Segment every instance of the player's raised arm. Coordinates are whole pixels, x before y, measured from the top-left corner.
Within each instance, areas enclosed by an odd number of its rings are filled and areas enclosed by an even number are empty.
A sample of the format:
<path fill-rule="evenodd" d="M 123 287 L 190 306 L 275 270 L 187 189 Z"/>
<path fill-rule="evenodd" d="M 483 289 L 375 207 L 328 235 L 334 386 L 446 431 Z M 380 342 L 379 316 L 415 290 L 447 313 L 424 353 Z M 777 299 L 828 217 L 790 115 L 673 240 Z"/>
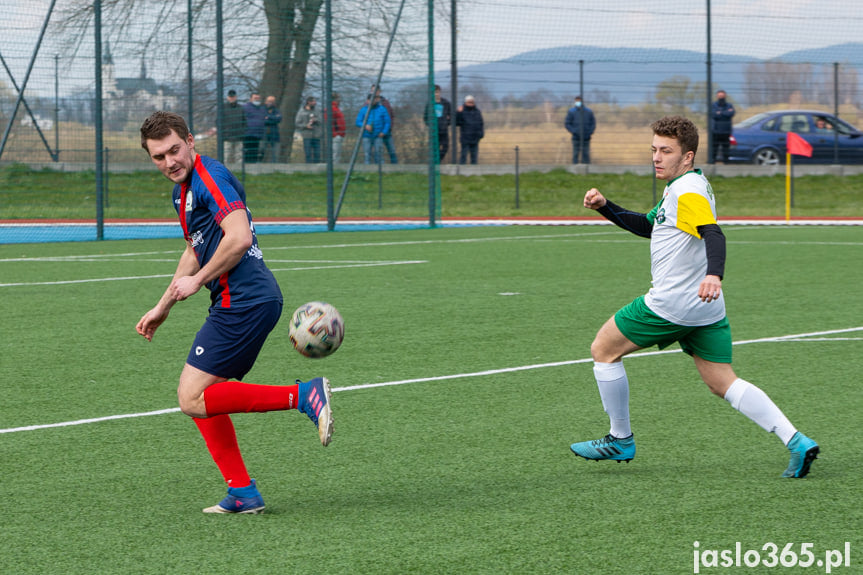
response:
<path fill-rule="evenodd" d="M 584 203 L 585 208 L 596 210 L 607 219 L 613 223 L 626 230 L 639 236 L 647 238 L 651 237 L 653 223 L 647 218 L 646 214 L 629 211 L 615 204 L 603 196 L 603 195 L 597 188 L 592 188 L 585 194 Z"/>

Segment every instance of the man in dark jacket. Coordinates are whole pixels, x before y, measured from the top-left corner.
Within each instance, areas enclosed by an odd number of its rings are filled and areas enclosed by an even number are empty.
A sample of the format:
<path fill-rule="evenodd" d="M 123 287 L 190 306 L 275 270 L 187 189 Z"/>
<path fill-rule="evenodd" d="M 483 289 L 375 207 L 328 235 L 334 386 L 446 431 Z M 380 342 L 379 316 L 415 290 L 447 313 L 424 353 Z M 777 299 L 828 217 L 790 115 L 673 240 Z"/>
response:
<path fill-rule="evenodd" d="M 243 106 L 246 117 L 246 127 L 244 139 L 244 157 L 245 163 L 259 163 L 261 156 L 261 142 L 265 136 L 266 128 L 266 119 L 267 113 L 262 101 L 259 93 L 253 91 L 249 101 Z"/>
<path fill-rule="evenodd" d="M 576 164 L 580 163 L 591 164 L 590 153 L 590 141 L 596 127 L 596 122 L 594 114 L 590 109 L 583 104 L 581 95 L 575 97 L 574 103 L 573 107 L 569 109 L 565 121 L 565 127 L 571 135 L 573 150 L 573 156 L 572 163 Z M 579 162 L 579 153 L 581 157 Z"/>
<path fill-rule="evenodd" d="M 732 133 L 732 119 L 735 113 L 735 109 L 727 100 L 727 94 L 723 89 L 716 92 L 717 101 L 712 104 L 712 125 L 713 143 L 712 156 L 714 162 L 722 160 L 724 164 L 727 160 L 729 152 L 729 144 Z"/>
<path fill-rule="evenodd" d="M 450 102 L 441 96 L 442 92 L 439 85 L 434 85 L 434 114 L 437 119 L 437 127 L 439 152 L 438 161 L 442 162 L 449 148 L 449 128 L 452 118 L 452 111 Z M 424 120 L 427 126 L 431 126 L 431 118 L 428 105 L 426 105 L 424 116 Z"/>
<path fill-rule="evenodd" d="M 232 89 L 227 92 L 227 100 L 223 106 L 223 138 L 225 145 L 225 151 L 224 155 L 225 163 L 239 163 L 242 158 L 243 143 L 246 124 L 245 113 L 242 107 L 237 100 L 237 92 Z"/>
<path fill-rule="evenodd" d="M 484 121 L 480 110 L 476 107 L 474 97 L 470 95 L 465 97 L 464 105 L 459 107 L 457 111 L 456 123 L 460 128 L 460 142 L 461 146 L 460 159 L 460 164 L 465 164 L 469 153 L 471 164 L 477 164 L 479 142 L 484 136 Z"/>
<path fill-rule="evenodd" d="M 277 105 L 275 96 L 269 95 L 265 101 L 266 111 L 265 123 L 266 127 L 265 148 L 264 152 L 265 160 L 274 163 L 278 162 L 280 158 L 280 124 L 282 120 L 282 115 Z"/>

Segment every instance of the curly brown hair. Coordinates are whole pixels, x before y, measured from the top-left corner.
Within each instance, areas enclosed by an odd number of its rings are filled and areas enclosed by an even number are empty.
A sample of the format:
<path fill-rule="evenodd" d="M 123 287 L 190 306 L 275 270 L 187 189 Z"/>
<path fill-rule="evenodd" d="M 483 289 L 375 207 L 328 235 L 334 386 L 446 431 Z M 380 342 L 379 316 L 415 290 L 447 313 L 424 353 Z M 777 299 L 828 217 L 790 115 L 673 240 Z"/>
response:
<path fill-rule="evenodd" d="M 689 119 L 681 116 L 666 116 L 650 124 L 654 134 L 660 136 L 674 138 L 680 143 L 682 151 L 685 155 L 688 151 L 697 152 L 699 140 L 698 129 Z"/>
<path fill-rule="evenodd" d="M 144 149 L 148 151 L 147 140 L 160 140 L 167 137 L 173 132 L 177 134 L 184 142 L 188 137 L 190 132 L 186 123 L 183 117 L 175 113 L 166 111 L 156 111 L 147 118 L 142 125 L 141 130 L 141 144 Z"/>

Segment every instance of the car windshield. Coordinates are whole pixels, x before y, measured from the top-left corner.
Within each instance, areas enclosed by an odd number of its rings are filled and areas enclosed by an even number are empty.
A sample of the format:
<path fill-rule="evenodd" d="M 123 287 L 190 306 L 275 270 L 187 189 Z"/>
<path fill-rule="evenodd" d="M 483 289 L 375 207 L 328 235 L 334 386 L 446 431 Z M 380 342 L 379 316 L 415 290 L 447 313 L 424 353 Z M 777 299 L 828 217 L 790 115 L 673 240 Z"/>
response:
<path fill-rule="evenodd" d="M 832 122 L 835 126 L 839 134 L 852 134 L 857 132 L 857 129 L 849 124 L 838 118 L 828 118 L 828 122 Z"/>
<path fill-rule="evenodd" d="M 737 127 L 743 128 L 751 126 L 769 117 L 771 115 L 768 113 L 760 113 L 747 119 L 737 124 Z"/>

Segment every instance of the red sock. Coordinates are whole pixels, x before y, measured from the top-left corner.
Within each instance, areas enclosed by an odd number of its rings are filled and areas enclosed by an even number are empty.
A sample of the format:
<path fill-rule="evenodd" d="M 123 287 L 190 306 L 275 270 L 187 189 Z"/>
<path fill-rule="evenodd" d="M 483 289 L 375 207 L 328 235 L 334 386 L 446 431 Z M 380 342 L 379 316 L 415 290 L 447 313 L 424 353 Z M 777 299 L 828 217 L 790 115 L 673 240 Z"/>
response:
<path fill-rule="evenodd" d="M 205 440 L 208 449 L 229 487 L 244 487 L 250 485 L 251 481 L 245 466 L 237 441 L 233 423 L 228 415 L 218 415 L 214 417 L 202 418 L 192 418 Z"/>
<path fill-rule="evenodd" d="M 205 405 L 208 416 L 221 414 L 277 411 L 297 408 L 298 396 L 298 385 L 281 386 L 252 384 L 235 381 L 225 381 L 209 386 L 204 392 Z"/>

